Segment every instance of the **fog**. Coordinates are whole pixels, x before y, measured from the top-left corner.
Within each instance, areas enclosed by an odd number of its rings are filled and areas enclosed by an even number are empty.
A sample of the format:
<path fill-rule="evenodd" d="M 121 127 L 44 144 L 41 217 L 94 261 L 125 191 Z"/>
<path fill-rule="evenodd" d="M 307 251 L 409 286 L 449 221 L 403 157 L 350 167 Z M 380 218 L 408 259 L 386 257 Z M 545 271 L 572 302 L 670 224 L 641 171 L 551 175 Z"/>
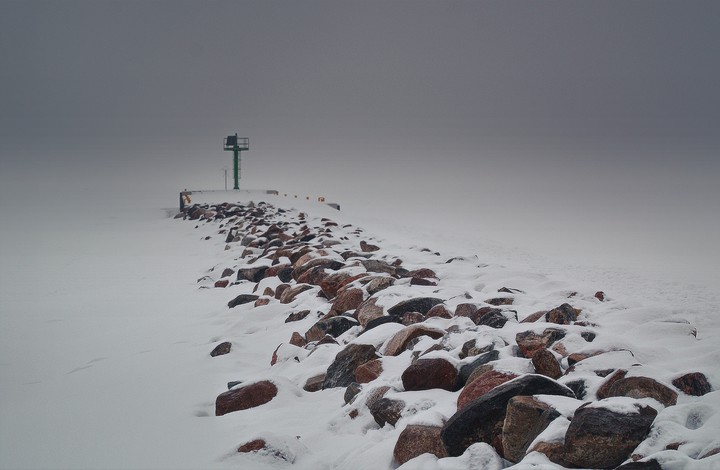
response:
<path fill-rule="evenodd" d="M 250 151 L 242 154 L 242 188 L 272 188 L 299 198 L 323 196 L 350 211 L 416 227 L 493 241 L 568 260 L 635 271 L 648 276 L 717 286 L 720 276 L 717 242 L 720 237 L 719 184 L 720 75 L 716 2 L 427 2 L 423 1 L 279 2 L 171 2 L 34 2 L 3 2 L 0 23 L 0 204 L 4 230 L 16 232 L 20 241 L 24 217 L 92 218 L 83 208 L 89 199 L 108 210 L 144 205 L 174 207 L 179 189 L 224 188 L 223 167 L 231 168 L 231 153 L 221 151 L 222 137 L 236 132 L 250 138 Z"/>

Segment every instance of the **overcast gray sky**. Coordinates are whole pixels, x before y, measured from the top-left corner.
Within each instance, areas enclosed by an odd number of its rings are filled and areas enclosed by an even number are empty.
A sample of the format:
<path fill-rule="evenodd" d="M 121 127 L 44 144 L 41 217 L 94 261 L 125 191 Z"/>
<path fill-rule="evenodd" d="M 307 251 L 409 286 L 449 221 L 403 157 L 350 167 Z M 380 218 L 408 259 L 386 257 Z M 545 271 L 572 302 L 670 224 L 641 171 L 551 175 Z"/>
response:
<path fill-rule="evenodd" d="M 221 137 L 236 131 L 251 138 L 251 150 L 243 155 L 243 185 L 320 194 L 351 204 L 361 196 L 376 203 L 392 196 L 401 213 L 420 197 L 432 196 L 444 204 L 454 198 L 482 202 L 493 218 L 499 209 L 521 211 L 533 220 L 568 221 L 567 214 L 584 213 L 615 223 L 614 230 L 650 225 L 654 231 L 669 221 L 696 238 L 679 240 L 686 246 L 717 235 L 720 123 L 720 2 L 714 1 L 255 1 L 0 1 L 0 6 L 0 165 L 4 186 L 113 188 L 154 189 L 175 197 L 177 188 L 222 187 L 221 168 L 230 164 L 230 154 L 220 151 Z"/>

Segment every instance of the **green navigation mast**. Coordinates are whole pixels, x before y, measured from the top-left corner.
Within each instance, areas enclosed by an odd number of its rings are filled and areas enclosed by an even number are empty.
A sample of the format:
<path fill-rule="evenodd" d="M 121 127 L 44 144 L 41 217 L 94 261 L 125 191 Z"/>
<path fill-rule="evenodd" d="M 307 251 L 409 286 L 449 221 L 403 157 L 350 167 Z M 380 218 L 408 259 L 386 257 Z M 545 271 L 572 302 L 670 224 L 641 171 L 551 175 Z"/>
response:
<path fill-rule="evenodd" d="M 249 138 L 245 137 L 238 137 L 237 133 L 237 134 L 226 137 L 223 142 L 224 151 L 233 151 L 234 157 L 234 164 L 233 168 L 234 178 L 234 189 L 239 190 L 239 178 L 240 156 L 240 152 L 249 150 Z"/>

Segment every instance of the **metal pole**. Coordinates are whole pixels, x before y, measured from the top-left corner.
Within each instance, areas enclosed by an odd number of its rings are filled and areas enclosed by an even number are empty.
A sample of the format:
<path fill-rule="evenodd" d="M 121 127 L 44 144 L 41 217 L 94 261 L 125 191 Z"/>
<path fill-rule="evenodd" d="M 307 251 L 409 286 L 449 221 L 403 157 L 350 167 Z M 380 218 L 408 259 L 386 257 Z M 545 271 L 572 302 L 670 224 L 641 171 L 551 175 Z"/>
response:
<path fill-rule="evenodd" d="M 233 150 L 234 152 L 234 189 L 237 190 L 239 189 L 239 147 L 237 141 L 237 133 L 235 134 L 236 140 Z"/>
<path fill-rule="evenodd" d="M 227 191 L 227 174 L 228 170 L 227 168 L 223 168 L 224 174 L 224 183 L 225 191 Z"/>

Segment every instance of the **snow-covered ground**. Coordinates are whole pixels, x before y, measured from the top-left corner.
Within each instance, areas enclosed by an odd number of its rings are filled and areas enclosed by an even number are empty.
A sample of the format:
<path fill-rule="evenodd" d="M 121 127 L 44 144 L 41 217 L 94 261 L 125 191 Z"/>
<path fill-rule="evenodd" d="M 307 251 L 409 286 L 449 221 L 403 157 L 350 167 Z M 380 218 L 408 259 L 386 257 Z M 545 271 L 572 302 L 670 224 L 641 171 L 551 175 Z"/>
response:
<path fill-rule="evenodd" d="M 277 322 L 288 314 L 284 306 L 272 304 L 255 312 L 240 308 L 228 309 L 226 303 L 243 289 L 200 289 L 198 281 L 210 268 L 232 262 L 240 253 L 227 251 L 214 223 L 195 228 L 196 223 L 171 219 L 159 206 L 111 204 L 79 198 L 66 201 L 51 201 L 44 207 L 3 206 L 0 280 L 0 468 L 276 468 L 287 463 L 256 455 L 235 455 L 236 446 L 261 435 L 296 456 L 296 468 L 388 468 L 399 429 L 379 428 L 367 414 L 350 421 L 339 388 L 312 394 L 303 392 L 296 382 L 323 367 L 319 353 L 300 364 L 280 364 L 272 369 L 273 378 L 284 384 L 278 397 L 265 407 L 215 418 L 214 400 L 230 380 L 251 380 L 268 374 L 270 358 L 277 345 L 288 340 L 293 327 Z M 404 218 L 392 219 L 392 208 L 337 211 L 318 203 L 264 195 L 261 200 L 363 228 L 366 238 L 401 257 L 405 266 L 438 268 L 447 259 L 459 255 L 474 261 L 438 272 L 449 283 L 440 287 L 484 295 L 505 285 L 526 291 L 529 301 L 518 306 L 519 316 L 555 306 L 571 292 L 577 292 L 590 320 L 600 324 L 607 342 L 629 346 L 643 365 L 667 379 L 682 372 L 702 371 L 716 389 L 720 383 L 720 293 L 715 289 L 647 278 L 627 272 L 569 264 L 560 257 L 539 256 L 488 241 L 481 233 L 467 233 L 461 226 L 433 225 L 431 213 L 413 223 Z M 680 407 L 667 422 L 681 422 L 700 410 L 705 414 L 697 429 L 668 426 L 679 440 L 691 438 L 706 447 L 720 444 L 718 390 L 700 398 L 681 397 Z M 419 403 L 431 400 L 441 405 L 433 413 L 451 413 L 456 394 L 436 391 L 417 398 Z M 221 340 L 234 342 L 231 355 L 211 358 L 208 352 Z M 713 468 L 718 458 L 702 461 L 678 460 L 677 467 Z M 471 456 L 444 462 L 448 469 L 470 465 Z M 698 331 L 695 339 L 681 325 L 663 320 L 685 320 Z M 608 303 L 592 303 L 592 293 L 601 290 L 608 294 Z M 422 249 L 441 252 L 440 259 Z M 426 468 L 434 468 L 434 462 L 425 459 Z"/>

